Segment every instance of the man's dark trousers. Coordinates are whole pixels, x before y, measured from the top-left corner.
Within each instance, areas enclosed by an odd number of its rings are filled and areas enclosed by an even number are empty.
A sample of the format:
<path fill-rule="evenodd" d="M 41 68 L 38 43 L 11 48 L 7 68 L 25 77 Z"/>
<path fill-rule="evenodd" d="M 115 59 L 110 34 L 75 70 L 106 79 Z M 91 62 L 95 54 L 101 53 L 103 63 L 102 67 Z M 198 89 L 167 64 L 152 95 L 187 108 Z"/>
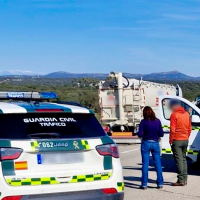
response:
<path fill-rule="evenodd" d="M 188 140 L 174 140 L 172 144 L 172 149 L 175 161 L 177 165 L 178 173 L 178 183 L 186 183 L 187 181 L 188 176 L 187 167 L 187 163 L 186 156 L 188 144 Z"/>

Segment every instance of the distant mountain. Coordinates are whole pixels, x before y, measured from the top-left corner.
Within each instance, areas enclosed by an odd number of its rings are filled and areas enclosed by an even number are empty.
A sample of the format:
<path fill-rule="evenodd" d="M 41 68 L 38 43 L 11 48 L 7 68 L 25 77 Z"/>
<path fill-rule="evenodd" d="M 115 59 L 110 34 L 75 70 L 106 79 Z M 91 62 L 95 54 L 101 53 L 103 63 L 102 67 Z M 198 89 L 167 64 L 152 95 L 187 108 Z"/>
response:
<path fill-rule="evenodd" d="M 7 71 L 0 71 L 0 76 L 14 76 L 14 75 L 29 76 L 37 75 L 39 74 L 31 71 L 27 71 L 15 70 L 9 70 Z"/>
<path fill-rule="evenodd" d="M 189 80 L 196 79 L 196 78 L 186 75 L 177 71 L 170 71 L 172 72 L 167 72 L 155 73 L 147 74 L 143 76 L 145 78 L 143 79 L 153 80 L 151 79 L 158 80 Z"/>
<path fill-rule="evenodd" d="M 108 77 L 108 73 L 71 73 L 63 71 L 53 72 L 49 74 L 45 75 L 38 74 L 34 72 L 30 71 L 10 70 L 8 71 L 0 72 L 0 76 L 31 76 L 40 75 L 41 78 L 66 78 L 89 78 L 102 79 L 102 80 Z M 138 74 L 128 73 L 124 73 L 122 74 L 128 78 L 133 78 L 140 79 L 141 77 L 145 80 L 178 80 L 182 81 L 187 80 L 195 81 L 196 80 L 200 80 L 200 77 L 195 77 L 183 74 L 183 73 L 176 71 L 172 71 L 168 72 L 164 72 L 147 74 Z"/>
<path fill-rule="evenodd" d="M 172 71 L 168 72 L 164 72 L 147 74 L 140 74 L 124 73 L 122 74 L 128 78 L 133 78 L 140 79 L 142 76 L 144 80 L 197 80 L 199 79 L 200 81 L 200 77 L 198 78 L 186 75 L 177 71 Z M 91 78 L 104 79 L 109 76 L 107 75 L 109 74 L 99 73 L 79 73 L 81 74 L 76 73 L 72 73 L 61 71 L 59 72 L 54 72 L 46 75 L 43 77 L 52 78 Z"/>
<path fill-rule="evenodd" d="M 98 73 L 72 73 L 61 71 L 57 72 L 54 72 L 46 75 L 43 77 L 50 78 L 84 78 L 82 77 L 87 78 L 96 78 L 98 79 L 105 78 L 109 75 L 108 74 Z"/>

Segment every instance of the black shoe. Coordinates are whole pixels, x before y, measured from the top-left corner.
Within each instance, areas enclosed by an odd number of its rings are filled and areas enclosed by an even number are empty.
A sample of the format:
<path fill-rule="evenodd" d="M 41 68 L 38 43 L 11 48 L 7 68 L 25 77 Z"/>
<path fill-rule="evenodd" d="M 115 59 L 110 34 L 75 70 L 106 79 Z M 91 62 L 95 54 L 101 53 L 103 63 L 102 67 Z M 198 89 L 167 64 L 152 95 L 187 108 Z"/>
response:
<path fill-rule="evenodd" d="M 163 186 L 157 186 L 157 189 L 163 189 Z"/>
<path fill-rule="evenodd" d="M 143 190 L 147 190 L 147 187 L 140 186 L 139 189 Z"/>
<path fill-rule="evenodd" d="M 186 186 L 186 183 L 185 182 L 181 183 L 177 182 L 176 183 L 172 183 L 171 186 Z"/>

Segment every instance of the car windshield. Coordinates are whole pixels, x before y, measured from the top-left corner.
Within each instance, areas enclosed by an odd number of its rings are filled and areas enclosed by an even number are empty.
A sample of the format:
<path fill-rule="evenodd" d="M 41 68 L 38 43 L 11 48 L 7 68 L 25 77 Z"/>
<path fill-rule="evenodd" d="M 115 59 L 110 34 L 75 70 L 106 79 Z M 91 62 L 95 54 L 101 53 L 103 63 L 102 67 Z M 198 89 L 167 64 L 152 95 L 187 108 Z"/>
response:
<path fill-rule="evenodd" d="M 95 137 L 104 136 L 105 133 L 101 126 L 95 117 L 91 114 L 78 114 L 56 113 L 29 113 L 25 114 L 0 114 L 0 139 L 14 139 L 47 138 L 78 138 Z"/>

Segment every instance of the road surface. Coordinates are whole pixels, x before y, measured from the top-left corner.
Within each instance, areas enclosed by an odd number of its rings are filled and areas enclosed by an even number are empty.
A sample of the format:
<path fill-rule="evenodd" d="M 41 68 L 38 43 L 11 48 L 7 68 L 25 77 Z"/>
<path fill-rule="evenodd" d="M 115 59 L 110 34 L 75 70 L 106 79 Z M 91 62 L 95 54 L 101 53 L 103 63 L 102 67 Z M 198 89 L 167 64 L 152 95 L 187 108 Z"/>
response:
<path fill-rule="evenodd" d="M 153 163 L 151 160 L 150 164 L 149 181 L 150 181 L 148 190 L 144 191 L 138 189 L 140 185 L 141 169 L 140 145 L 119 145 L 120 154 L 123 167 L 125 186 L 125 200 L 133 200 L 137 199 L 142 200 L 194 200 L 200 200 L 200 169 L 193 166 L 189 166 L 189 176 L 188 185 L 184 187 L 173 187 L 169 185 L 173 182 L 176 182 L 176 168 L 175 164 L 173 160 L 163 159 L 163 167 L 165 183 L 164 184 L 164 188 L 161 190 L 156 189 L 156 184 L 155 182 L 156 178 L 156 174 L 154 170 Z"/>

